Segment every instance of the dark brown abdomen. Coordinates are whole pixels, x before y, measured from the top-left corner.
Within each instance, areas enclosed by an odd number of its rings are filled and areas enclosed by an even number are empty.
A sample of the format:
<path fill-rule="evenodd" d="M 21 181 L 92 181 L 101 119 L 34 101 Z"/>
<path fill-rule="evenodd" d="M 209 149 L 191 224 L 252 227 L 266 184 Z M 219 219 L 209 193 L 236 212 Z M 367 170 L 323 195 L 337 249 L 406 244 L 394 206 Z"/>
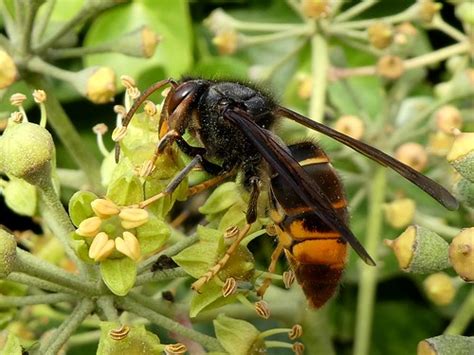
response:
<path fill-rule="evenodd" d="M 339 232 L 330 227 L 295 194 L 281 177 L 274 173 L 271 179 L 271 200 L 272 204 L 271 217 L 276 225 L 280 240 L 284 245 L 287 258 L 311 306 L 318 308 L 324 305 L 336 291 L 341 278 L 346 261 L 347 253 L 347 244 L 341 237 Z M 289 146 L 291 153 L 311 178 L 314 184 L 319 186 L 341 218 L 347 223 L 348 219 L 347 204 L 344 196 L 342 184 L 324 151 L 312 142 L 304 142 Z M 316 211 L 321 214 L 325 211 Z"/>

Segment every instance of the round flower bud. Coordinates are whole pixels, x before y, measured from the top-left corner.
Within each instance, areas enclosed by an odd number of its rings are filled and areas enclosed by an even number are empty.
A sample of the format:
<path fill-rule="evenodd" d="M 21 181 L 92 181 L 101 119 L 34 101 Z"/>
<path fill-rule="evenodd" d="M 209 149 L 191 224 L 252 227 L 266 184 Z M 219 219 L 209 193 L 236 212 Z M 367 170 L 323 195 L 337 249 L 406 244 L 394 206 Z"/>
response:
<path fill-rule="evenodd" d="M 428 160 L 428 156 L 423 146 L 417 143 L 410 142 L 401 145 L 397 149 L 395 153 L 395 157 L 400 161 L 405 164 L 418 171 L 422 171 L 426 167 Z"/>
<path fill-rule="evenodd" d="M 217 47 L 219 53 L 223 55 L 227 55 L 235 53 L 238 47 L 239 42 L 238 33 L 232 29 L 228 31 L 223 31 L 218 34 L 212 39 L 212 43 Z"/>
<path fill-rule="evenodd" d="M 474 183 L 474 131 L 469 133 L 461 133 L 456 136 L 453 144 L 450 151 L 447 156 L 447 159 L 454 168 L 465 178 Z"/>
<path fill-rule="evenodd" d="M 312 93 L 313 83 L 312 77 L 310 75 L 304 74 L 299 78 L 298 79 L 298 86 L 297 91 L 298 95 L 301 99 L 306 100 L 310 98 Z"/>
<path fill-rule="evenodd" d="M 7 277 L 13 270 L 15 264 L 16 258 L 16 249 L 17 245 L 14 236 L 6 231 L 0 227 L 0 278 L 3 279 Z"/>
<path fill-rule="evenodd" d="M 462 127 L 463 121 L 461 113 L 455 106 L 449 105 L 445 105 L 436 111 L 435 115 L 437 128 L 441 130 L 446 133 L 451 134 L 453 133 L 453 129 L 459 129 Z"/>
<path fill-rule="evenodd" d="M 385 216 L 386 221 L 394 228 L 401 228 L 405 227 L 412 222 L 415 213 L 416 205 L 412 199 L 404 198 L 392 201 L 391 203 L 385 204 L 384 208 Z"/>
<path fill-rule="evenodd" d="M 367 28 L 369 41 L 372 46 L 378 49 L 383 49 L 387 47 L 392 43 L 393 35 L 393 31 L 390 25 L 383 22 L 376 22 L 371 25 Z"/>
<path fill-rule="evenodd" d="M 456 6 L 455 15 L 463 22 L 469 25 L 474 25 L 474 3 L 470 1 L 465 1 Z"/>
<path fill-rule="evenodd" d="M 0 138 L 0 169 L 6 173 L 25 180 L 34 185 L 39 184 L 45 177 L 49 178 L 51 165 L 50 164 L 54 151 L 54 144 L 50 133 L 44 128 L 36 124 L 24 122 L 23 123 L 9 126 Z"/>
<path fill-rule="evenodd" d="M 449 247 L 449 259 L 454 269 L 459 276 L 467 282 L 474 282 L 474 227 L 463 229 L 458 235 L 454 237 Z"/>
<path fill-rule="evenodd" d="M 440 3 L 437 3 L 432 0 L 419 0 L 417 1 L 418 5 L 418 16 L 420 20 L 426 23 L 430 23 L 435 15 L 439 12 L 442 6 Z"/>
<path fill-rule="evenodd" d="M 87 81 L 86 95 L 92 102 L 97 103 L 107 103 L 112 101 L 115 94 L 116 94 L 115 75 L 114 71 L 107 67 L 103 67 L 99 68 L 96 68 L 90 76 Z"/>
<path fill-rule="evenodd" d="M 453 143 L 454 139 L 453 135 L 446 133 L 442 131 L 436 131 L 435 133 L 431 134 L 429 138 L 429 142 L 427 148 L 428 153 L 438 156 L 446 156 L 448 153 Z"/>
<path fill-rule="evenodd" d="M 455 184 L 454 189 L 454 193 L 457 199 L 461 202 L 467 206 L 471 208 L 474 208 L 474 183 L 466 179 L 462 178 Z"/>
<path fill-rule="evenodd" d="M 302 0 L 301 6 L 302 12 L 306 17 L 316 19 L 323 18 L 327 17 L 330 11 L 330 2 L 326 0 Z"/>
<path fill-rule="evenodd" d="M 447 274 L 443 272 L 439 272 L 434 274 L 430 275 L 424 280 L 423 285 L 424 290 L 428 298 L 435 304 L 440 306 L 444 306 L 450 304 L 454 298 L 456 293 L 456 289 L 453 281 L 451 277 Z"/>
<path fill-rule="evenodd" d="M 355 139 L 361 139 L 364 133 L 364 123 L 359 117 L 350 115 L 344 115 L 339 118 L 336 122 L 334 126 L 336 130 L 349 136 Z"/>
<path fill-rule="evenodd" d="M 377 63 L 376 70 L 377 74 L 388 79 L 392 79 L 393 80 L 399 78 L 404 72 L 404 62 L 400 57 L 396 56 L 389 55 L 385 55 L 379 59 Z"/>
<path fill-rule="evenodd" d="M 7 87 L 14 83 L 17 78 L 18 74 L 17 68 L 12 57 L 4 50 L 0 49 L 0 90 Z"/>
<path fill-rule="evenodd" d="M 474 337 L 455 335 L 441 335 L 436 337 L 430 338 L 419 342 L 417 348 L 417 355 L 450 355 L 471 354 L 474 347 Z"/>
<path fill-rule="evenodd" d="M 403 271 L 424 274 L 439 271 L 445 269 L 450 266 L 448 258 L 448 244 L 445 240 L 435 233 L 425 228 L 418 226 L 409 226 L 399 237 L 394 240 L 385 240 L 386 245 L 393 249 L 398 261 L 400 267 Z"/>

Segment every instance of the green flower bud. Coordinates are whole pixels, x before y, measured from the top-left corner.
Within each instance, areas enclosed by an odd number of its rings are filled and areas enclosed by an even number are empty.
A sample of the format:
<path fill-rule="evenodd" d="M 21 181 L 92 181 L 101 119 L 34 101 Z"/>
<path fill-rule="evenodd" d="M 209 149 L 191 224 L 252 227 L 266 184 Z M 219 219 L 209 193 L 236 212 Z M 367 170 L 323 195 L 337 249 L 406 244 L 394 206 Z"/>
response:
<path fill-rule="evenodd" d="M 391 26 L 383 22 L 376 22 L 367 28 L 369 41 L 372 46 L 378 49 L 383 49 L 387 47 L 392 43 L 393 35 L 393 31 Z"/>
<path fill-rule="evenodd" d="M 412 222 L 415 213 L 416 205 L 412 199 L 404 198 L 402 199 L 397 199 L 389 203 L 384 205 L 385 219 L 392 227 L 397 228 L 402 228 L 406 226 Z"/>
<path fill-rule="evenodd" d="M 386 240 L 385 243 L 393 249 L 399 263 L 400 268 L 407 272 L 418 273 L 422 274 L 436 272 L 447 268 L 450 266 L 448 258 L 448 244 L 445 240 L 435 233 L 425 228 L 416 225 L 414 226 L 409 226 L 399 237 L 394 240 Z"/>
<path fill-rule="evenodd" d="M 17 245 L 14 236 L 3 229 L 0 228 L 0 278 L 6 278 L 13 270 L 16 260 L 16 249 Z"/>
<path fill-rule="evenodd" d="M 469 25 L 474 25 L 474 3 L 473 3 L 469 1 L 464 1 L 464 2 L 456 6 L 455 15 L 463 22 Z"/>
<path fill-rule="evenodd" d="M 23 180 L 11 177 L 9 182 L 8 182 L 3 190 L 3 194 L 5 198 L 5 202 L 8 207 L 17 214 L 27 216 L 32 216 L 35 214 L 37 205 L 37 192 L 36 187 L 30 184 Z"/>
<path fill-rule="evenodd" d="M 454 269 L 459 276 L 467 282 L 474 282 L 474 227 L 463 229 L 458 235 L 454 237 L 449 247 L 449 259 Z"/>
<path fill-rule="evenodd" d="M 50 179 L 51 162 L 54 152 L 54 144 L 50 133 L 44 128 L 36 124 L 25 122 L 20 124 L 9 125 L 4 134 L 0 138 L 0 169 L 6 173 L 15 177 L 23 179 L 31 184 L 36 185 L 41 184 L 45 178 Z"/>
<path fill-rule="evenodd" d="M 454 142 L 450 151 L 447 156 L 447 159 L 454 168 L 465 178 L 474 183 L 474 132 L 470 132 L 468 133 L 461 133 L 456 136 Z"/>
<path fill-rule="evenodd" d="M 7 87 L 14 83 L 18 75 L 17 67 L 14 62 L 12 57 L 4 50 L 0 49 L 0 90 Z"/>
<path fill-rule="evenodd" d="M 470 337 L 457 335 L 441 335 L 436 337 L 426 339 L 418 343 L 417 351 L 417 355 L 450 355 L 471 354 L 474 347 L 474 337 Z"/>
<path fill-rule="evenodd" d="M 115 74 L 113 70 L 107 67 L 91 67 L 82 70 L 79 72 L 75 73 L 75 79 L 71 83 L 79 92 L 93 102 L 98 104 L 111 102 L 116 93 Z"/>
<path fill-rule="evenodd" d="M 156 47 L 160 40 L 160 36 L 159 36 L 147 26 L 144 26 L 136 30 L 128 33 L 124 35 L 115 42 L 114 45 L 115 50 L 123 54 L 135 57 L 150 58 L 155 52 Z"/>
<path fill-rule="evenodd" d="M 423 283 L 423 287 L 428 298 L 435 304 L 441 306 L 447 305 L 451 303 L 454 298 L 456 294 L 456 288 L 452 279 L 449 275 L 443 272 L 440 272 L 430 275 L 425 279 Z"/>

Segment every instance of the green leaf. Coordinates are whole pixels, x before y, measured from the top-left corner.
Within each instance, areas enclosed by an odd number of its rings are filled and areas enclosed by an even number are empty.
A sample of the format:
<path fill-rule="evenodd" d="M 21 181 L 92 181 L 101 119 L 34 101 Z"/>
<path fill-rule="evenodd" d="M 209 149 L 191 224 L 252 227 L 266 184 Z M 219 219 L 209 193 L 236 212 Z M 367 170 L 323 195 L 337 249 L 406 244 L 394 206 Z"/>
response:
<path fill-rule="evenodd" d="M 4 347 L 0 353 L 2 355 L 21 355 L 23 351 L 20 342 L 20 340 L 10 331 L 8 334 L 6 342 Z"/>
<path fill-rule="evenodd" d="M 258 339 L 260 332 L 251 324 L 245 321 L 231 318 L 221 314 L 213 322 L 217 339 L 228 353 L 232 355 L 243 355 L 252 354 L 252 349 Z"/>
<path fill-rule="evenodd" d="M 206 57 L 198 63 L 196 65 L 193 70 L 193 74 L 197 76 L 208 77 L 231 78 L 234 80 L 238 79 L 243 80 L 247 79 L 249 66 L 244 61 L 237 59 L 233 57 L 226 56 L 224 57 Z"/>
<path fill-rule="evenodd" d="M 108 188 L 106 196 L 111 200 L 118 205 L 125 206 L 140 203 L 143 199 L 143 192 L 142 185 L 139 178 L 134 175 L 129 174 L 119 178 L 110 184 Z"/>
<path fill-rule="evenodd" d="M 108 288 L 116 295 L 121 296 L 125 296 L 135 283 L 137 270 L 135 262 L 129 258 L 125 257 L 120 259 L 106 259 L 100 263 L 101 274 L 104 281 Z"/>
<path fill-rule="evenodd" d="M 146 25 L 156 32 L 162 38 L 153 57 L 148 59 L 133 58 L 118 54 L 101 54 L 86 56 L 85 61 L 87 66 L 108 66 L 114 68 L 119 76 L 125 74 L 138 78 L 141 73 L 154 67 L 164 67 L 167 76 L 179 76 L 188 70 L 192 62 L 191 43 L 191 26 L 186 0 L 143 0 L 133 2 L 116 7 L 99 15 L 92 24 L 86 36 L 85 46 L 93 46 L 116 39 L 122 34 Z M 156 81 L 163 78 L 156 78 Z"/>
<path fill-rule="evenodd" d="M 3 190 L 3 194 L 5 198 L 5 203 L 11 210 L 20 215 L 28 216 L 32 216 L 35 214 L 37 207 L 37 192 L 36 187 L 23 180 L 11 176 L 9 181 Z"/>
<path fill-rule="evenodd" d="M 237 183 L 233 182 L 227 182 L 217 187 L 209 197 L 206 201 L 204 205 L 199 208 L 199 212 L 205 214 L 214 214 L 222 211 L 228 208 L 232 205 L 237 202 L 242 201 L 242 189 Z"/>
<path fill-rule="evenodd" d="M 218 260 L 219 256 L 223 254 L 225 249 L 223 236 L 222 232 L 208 228 L 199 225 L 197 231 L 200 241 L 185 249 L 175 256 L 172 259 L 188 273 L 195 278 L 198 278 L 208 271 L 211 266 Z"/>
<path fill-rule="evenodd" d="M 101 335 L 97 352 L 97 354 L 104 355 L 129 354 L 162 354 L 164 347 L 160 342 L 158 336 L 146 330 L 145 325 L 137 325 L 129 326 L 129 331 L 126 337 L 118 341 L 113 339 L 110 335 L 111 331 L 120 329 L 123 326 L 117 322 L 101 322 Z"/>
<path fill-rule="evenodd" d="M 78 227 L 81 222 L 87 218 L 91 217 L 95 215 L 93 211 L 91 206 L 91 202 L 99 198 L 93 192 L 83 191 L 78 191 L 70 198 L 68 208 L 70 217 L 74 225 Z"/>
<path fill-rule="evenodd" d="M 170 235 L 170 229 L 167 223 L 151 214 L 148 222 L 141 226 L 137 228 L 137 232 L 136 235 L 139 242 L 142 254 L 145 255 L 152 253 L 156 251 L 162 247 L 168 239 Z"/>

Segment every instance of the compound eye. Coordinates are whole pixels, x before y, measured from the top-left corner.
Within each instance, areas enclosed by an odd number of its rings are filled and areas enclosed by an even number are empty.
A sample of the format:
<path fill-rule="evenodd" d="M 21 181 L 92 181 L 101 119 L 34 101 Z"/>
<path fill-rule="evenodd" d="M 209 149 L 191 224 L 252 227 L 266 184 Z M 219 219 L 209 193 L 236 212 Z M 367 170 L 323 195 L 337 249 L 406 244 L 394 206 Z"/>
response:
<path fill-rule="evenodd" d="M 195 90 L 195 84 L 191 82 L 185 82 L 177 87 L 177 88 L 170 98 L 169 102 L 168 103 L 168 112 L 171 113 L 175 110 L 178 105 L 190 94 Z"/>

